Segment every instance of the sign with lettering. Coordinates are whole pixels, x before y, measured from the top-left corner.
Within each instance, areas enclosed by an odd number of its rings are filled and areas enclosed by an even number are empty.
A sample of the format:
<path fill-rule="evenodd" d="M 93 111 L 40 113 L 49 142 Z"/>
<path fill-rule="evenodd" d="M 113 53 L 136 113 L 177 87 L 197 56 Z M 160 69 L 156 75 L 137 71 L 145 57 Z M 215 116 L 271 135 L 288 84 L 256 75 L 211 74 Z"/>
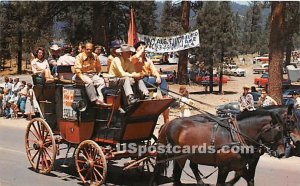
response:
<path fill-rule="evenodd" d="M 200 31 L 196 30 L 192 32 L 191 32 L 181 35 L 169 37 L 158 37 L 139 34 L 138 33 L 138 37 L 139 41 L 143 41 L 145 42 L 147 46 L 146 51 L 150 52 L 161 53 L 170 52 L 174 52 L 184 50 L 189 48 L 198 47 L 200 46 L 199 36 L 199 32 Z"/>
<path fill-rule="evenodd" d="M 77 119 L 76 114 L 77 113 L 73 110 L 72 106 L 71 106 L 74 100 L 74 95 L 75 91 L 71 89 L 67 89 L 63 88 L 63 118 L 68 119 L 76 120 Z"/>

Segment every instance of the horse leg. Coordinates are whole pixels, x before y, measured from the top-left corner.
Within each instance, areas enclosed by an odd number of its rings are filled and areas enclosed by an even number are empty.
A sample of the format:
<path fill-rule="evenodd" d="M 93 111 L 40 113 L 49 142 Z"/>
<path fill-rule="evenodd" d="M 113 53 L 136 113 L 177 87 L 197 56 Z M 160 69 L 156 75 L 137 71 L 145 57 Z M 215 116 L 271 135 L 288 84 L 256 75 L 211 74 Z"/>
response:
<path fill-rule="evenodd" d="M 174 185 L 181 185 L 181 181 L 180 180 L 182 172 L 183 169 L 186 162 L 186 159 L 177 159 L 179 160 L 174 160 L 173 176 L 174 181 Z"/>
<path fill-rule="evenodd" d="M 233 178 L 228 182 L 226 182 L 226 185 L 233 185 L 237 182 L 238 182 L 241 177 L 247 172 L 247 168 L 244 169 L 239 171 L 236 171 L 235 174 L 234 178 Z"/>
<path fill-rule="evenodd" d="M 257 165 L 260 158 L 260 156 L 258 157 L 253 157 L 249 163 L 249 167 L 246 173 L 246 174 L 243 175 L 243 178 L 247 181 L 247 185 L 250 186 L 254 186 L 254 179 Z"/>
<path fill-rule="evenodd" d="M 161 163 L 155 164 L 153 173 L 151 177 L 150 176 L 149 186 L 158 186 L 159 184 L 159 177 L 165 170 L 167 166 L 167 162 L 163 163 Z M 158 152 L 157 156 L 156 161 L 162 160 L 166 158 L 164 154 L 159 154 Z"/>
<path fill-rule="evenodd" d="M 225 184 L 226 179 L 229 173 L 228 169 L 224 167 L 218 167 L 218 175 L 217 182 L 217 186 L 224 186 Z"/>
<path fill-rule="evenodd" d="M 195 177 L 197 181 L 197 184 L 201 185 L 205 185 L 205 184 L 202 180 L 200 174 L 200 172 L 198 168 L 198 164 L 194 163 L 195 162 L 190 161 L 190 167 L 192 170 Z"/>

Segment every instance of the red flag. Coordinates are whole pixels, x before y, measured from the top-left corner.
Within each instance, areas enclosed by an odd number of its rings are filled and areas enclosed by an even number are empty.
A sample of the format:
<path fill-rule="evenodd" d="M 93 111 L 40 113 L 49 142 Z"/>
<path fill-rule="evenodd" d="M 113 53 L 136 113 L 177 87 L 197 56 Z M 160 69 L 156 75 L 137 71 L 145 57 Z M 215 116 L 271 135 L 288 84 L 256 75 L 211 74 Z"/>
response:
<path fill-rule="evenodd" d="M 134 11 L 135 10 L 131 9 L 131 16 L 129 28 L 128 33 L 128 45 L 133 46 L 134 46 L 134 43 L 135 45 L 138 41 L 136 30 L 134 15 Z"/>

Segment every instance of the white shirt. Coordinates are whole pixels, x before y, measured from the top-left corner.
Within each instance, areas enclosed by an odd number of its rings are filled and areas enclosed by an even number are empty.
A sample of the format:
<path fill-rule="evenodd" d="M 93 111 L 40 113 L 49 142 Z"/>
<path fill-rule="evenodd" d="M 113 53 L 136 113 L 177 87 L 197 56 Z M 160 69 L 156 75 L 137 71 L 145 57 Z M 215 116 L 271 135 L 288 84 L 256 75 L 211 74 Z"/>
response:
<path fill-rule="evenodd" d="M 194 103 L 194 102 L 186 97 L 181 97 L 180 104 L 180 117 L 190 117 L 191 115 L 190 106 L 189 106 L 185 104 L 193 105 Z"/>
<path fill-rule="evenodd" d="M 71 66 L 75 65 L 75 61 L 76 61 L 75 57 L 74 57 L 69 54 L 65 54 L 59 58 L 57 62 L 57 65 L 60 66 Z"/>
<path fill-rule="evenodd" d="M 32 71 L 35 74 L 39 74 L 41 73 L 37 71 L 40 71 L 47 69 L 50 69 L 49 65 L 47 60 L 45 59 L 42 61 L 36 58 L 35 59 L 31 61 Z"/>

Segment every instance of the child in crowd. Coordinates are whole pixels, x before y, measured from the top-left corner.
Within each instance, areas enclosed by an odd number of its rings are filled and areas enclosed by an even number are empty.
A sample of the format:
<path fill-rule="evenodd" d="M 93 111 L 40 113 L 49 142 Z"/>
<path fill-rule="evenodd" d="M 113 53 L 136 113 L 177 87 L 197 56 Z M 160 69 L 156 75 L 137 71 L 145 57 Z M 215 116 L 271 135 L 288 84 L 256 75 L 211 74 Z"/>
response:
<path fill-rule="evenodd" d="M 188 98 L 189 94 L 188 90 L 185 88 L 187 87 L 181 86 L 179 90 L 179 92 L 181 95 L 182 96 L 180 100 L 180 116 L 178 117 L 189 117 L 191 116 L 190 107 L 189 105 L 193 106 L 194 104 L 194 102 Z"/>
<path fill-rule="evenodd" d="M 20 90 L 19 95 L 18 106 L 21 113 L 22 111 L 23 117 L 25 117 L 24 112 L 25 114 L 25 109 L 27 94 L 27 88 L 26 83 L 27 82 L 23 81 L 21 83 L 21 92 Z"/>
<path fill-rule="evenodd" d="M 32 118 L 32 116 L 34 113 L 33 99 L 34 93 L 32 88 L 32 84 L 30 83 L 28 83 L 27 86 L 27 96 L 25 110 L 25 114 L 27 114 L 27 120 L 31 120 Z"/>
<path fill-rule="evenodd" d="M 14 100 L 12 100 L 10 101 L 11 107 L 11 118 L 13 119 L 17 119 L 18 117 L 19 108 L 18 107 Z"/>

